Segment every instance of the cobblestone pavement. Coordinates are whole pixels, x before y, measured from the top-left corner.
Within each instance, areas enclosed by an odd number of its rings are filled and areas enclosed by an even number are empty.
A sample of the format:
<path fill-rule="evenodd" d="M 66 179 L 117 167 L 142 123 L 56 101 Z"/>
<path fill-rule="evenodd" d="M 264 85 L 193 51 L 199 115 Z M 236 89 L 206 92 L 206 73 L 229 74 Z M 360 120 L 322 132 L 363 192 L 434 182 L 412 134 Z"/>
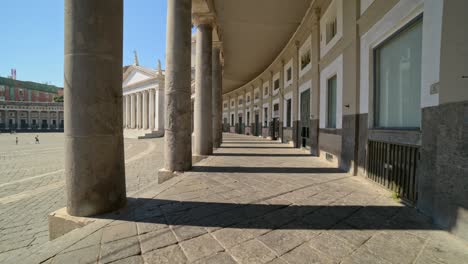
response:
<path fill-rule="evenodd" d="M 47 214 L 65 206 L 65 197 L 63 167 L 64 161 L 63 148 L 64 138 L 62 133 L 51 133 L 49 134 L 39 134 L 40 144 L 34 144 L 34 134 L 0 134 L 0 263 L 9 256 L 17 254 L 34 246 L 43 244 L 48 241 L 48 235 Z M 162 168 L 162 139 L 157 139 L 140 141 L 126 138 L 125 145 L 127 184 L 127 192 L 131 193 L 147 186 L 155 180 L 157 168 Z M 19 137 L 19 144 L 15 145 L 15 137 Z M 147 168 L 156 168 L 154 171 Z"/>
<path fill-rule="evenodd" d="M 324 162 L 285 145 L 245 136 L 225 135 L 224 146 L 213 155 L 194 166 L 193 170 L 159 185 L 154 185 L 129 196 L 129 206 L 116 213 L 100 216 L 92 223 L 55 240 L 32 248 L 4 261 L 7 263 L 352 263 L 465 263 L 468 258 L 468 247 L 466 243 L 434 227 L 424 216 L 392 199 L 391 194 L 364 179 L 341 173 Z"/>

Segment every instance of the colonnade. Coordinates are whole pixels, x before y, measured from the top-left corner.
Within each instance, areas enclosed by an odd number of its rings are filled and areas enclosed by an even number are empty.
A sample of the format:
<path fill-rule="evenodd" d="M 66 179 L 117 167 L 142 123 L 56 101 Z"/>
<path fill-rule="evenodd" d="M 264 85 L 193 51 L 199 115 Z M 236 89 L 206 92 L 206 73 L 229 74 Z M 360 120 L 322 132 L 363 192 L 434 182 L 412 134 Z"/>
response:
<path fill-rule="evenodd" d="M 158 90 L 140 91 L 122 95 L 122 85 L 123 0 L 66 0 L 65 5 L 65 99 L 65 116 L 67 120 L 65 127 L 65 151 L 66 155 L 65 170 L 67 193 L 67 212 L 75 216 L 88 216 L 112 211 L 124 206 L 126 201 L 124 151 L 122 127 L 141 128 L 149 128 L 158 126 L 156 120 L 165 119 L 165 144 L 164 169 L 160 170 L 158 177 L 159 182 L 169 179 L 176 173 L 190 170 L 192 166 L 191 99 L 191 52 L 192 0 L 168 0 L 166 65 L 164 95 Z M 194 23 L 197 27 L 197 36 L 195 112 L 193 155 L 198 156 L 211 155 L 214 146 L 219 146 L 221 139 L 221 104 L 222 74 L 219 43 L 213 43 L 211 36 L 213 29 L 213 17 L 200 15 L 195 17 Z M 164 112 L 158 112 L 157 102 L 164 102 Z M 93 21 L 100 21 L 98 28 Z"/>
<path fill-rule="evenodd" d="M 63 111 L 57 110 L 40 110 L 18 109 L 12 109 L 11 107 L 7 110 L 2 110 L 3 107 L 0 104 L 0 129 L 11 130 L 58 130 L 63 129 Z"/>
<path fill-rule="evenodd" d="M 139 129 L 157 131 L 164 131 L 164 110 L 162 106 L 164 103 L 164 94 L 162 89 L 155 89 L 150 89 L 124 93 L 123 98 L 123 127 L 129 129 Z"/>

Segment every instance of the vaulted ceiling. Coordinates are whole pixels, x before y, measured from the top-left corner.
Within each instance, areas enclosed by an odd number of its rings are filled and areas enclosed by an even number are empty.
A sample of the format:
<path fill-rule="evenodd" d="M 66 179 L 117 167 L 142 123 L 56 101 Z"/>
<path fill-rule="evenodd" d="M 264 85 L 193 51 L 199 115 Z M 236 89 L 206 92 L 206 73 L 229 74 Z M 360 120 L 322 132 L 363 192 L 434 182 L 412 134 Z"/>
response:
<path fill-rule="evenodd" d="M 288 42 L 300 24 L 312 0 L 214 0 L 213 4 L 217 17 L 217 21 L 222 38 L 224 50 L 224 68 L 223 93 L 229 92 L 247 83 L 264 71 L 273 61 L 278 55 Z"/>

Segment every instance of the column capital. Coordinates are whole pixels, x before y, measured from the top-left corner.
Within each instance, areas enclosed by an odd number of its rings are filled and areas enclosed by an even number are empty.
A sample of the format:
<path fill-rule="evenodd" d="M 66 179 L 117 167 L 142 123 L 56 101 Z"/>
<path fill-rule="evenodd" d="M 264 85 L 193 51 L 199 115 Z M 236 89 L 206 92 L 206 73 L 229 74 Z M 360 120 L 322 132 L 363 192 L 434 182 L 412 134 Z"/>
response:
<path fill-rule="evenodd" d="M 201 25 L 210 25 L 213 27 L 216 20 L 216 18 L 214 14 L 208 13 L 209 14 L 203 13 L 195 13 L 193 14 L 192 15 L 192 23 L 197 27 Z"/>

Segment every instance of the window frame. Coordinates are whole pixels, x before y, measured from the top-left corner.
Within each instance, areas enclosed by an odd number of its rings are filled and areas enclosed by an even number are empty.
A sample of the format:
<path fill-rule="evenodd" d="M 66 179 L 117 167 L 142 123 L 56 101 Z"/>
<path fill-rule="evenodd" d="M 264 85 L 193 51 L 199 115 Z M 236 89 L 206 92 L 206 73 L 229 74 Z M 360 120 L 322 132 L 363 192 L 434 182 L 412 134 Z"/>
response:
<path fill-rule="evenodd" d="M 327 93 L 327 99 L 326 97 L 327 102 L 326 115 L 326 128 L 329 129 L 337 129 L 337 100 L 338 80 L 338 75 L 336 74 L 327 79 L 327 85 L 326 89 Z M 330 82 L 334 79 L 335 81 L 335 85 L 334 90 L 335 88 L 334 95 L 335 99 L 333 100 L 335 101 L 334 108 L 334 116 L 330 114 Z M 334 125 L 332 127 L 330 124 L 330 118 L 333 117 L 334 121 Z"/>
<path fill-rule="evenodd" d="M 372 49 L 372 61 L 373 65 L 372 69 L 373 83 L 372 110 L 373 110 L 372 117 L 372 128 L 377 130 L 408 131 L 421 131 L 422 121 L 422 108 L 420 113 L 421 115 L 421 121 L 419 127 L 384 127 L 378 125 L 378 118 L 379 114 L 378 105 L 379 102 L 378 97 L 379 93 L 378 92 L 378 73 L 379 75 L 378 64 L 379 60 L 378 55 L 378 50 L 396 38 L 401 34 L 410 29 L 419 23 L 422 23 L 421 26 L 423 26 L 423 13 L 421 13 L 397 30 L 392 34 L 386 38 Z"/>

